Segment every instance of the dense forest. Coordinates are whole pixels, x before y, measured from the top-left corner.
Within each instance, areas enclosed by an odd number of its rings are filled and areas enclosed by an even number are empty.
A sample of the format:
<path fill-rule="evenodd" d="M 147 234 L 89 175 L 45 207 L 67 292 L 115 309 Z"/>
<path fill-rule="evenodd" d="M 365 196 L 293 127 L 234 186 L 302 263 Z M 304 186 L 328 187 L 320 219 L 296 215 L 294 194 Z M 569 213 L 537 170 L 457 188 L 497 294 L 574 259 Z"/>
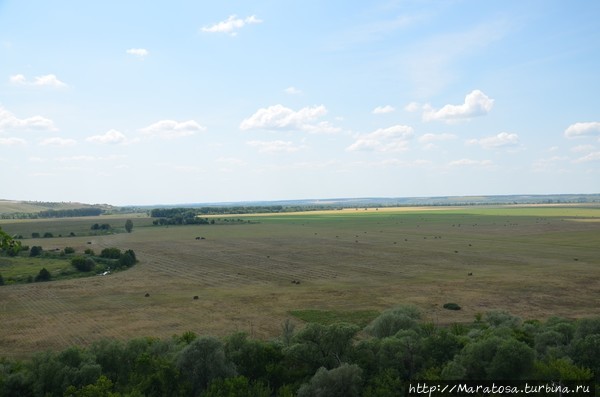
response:
<path fill-rule="evenodd" d="M 512 380 L 535 379 L 541 381 L 577 381 L 592 387 L 600 381 L 600 318 L 575 320 L 551 318 L 543 322 L 534 320 L 524 321 L 506 312 L 496 311 L 477 316 L 471 324 L 455 324 L 451 326 L 439 326 L 422 321 L 418 308 L 402 306 L 381 313 L 365 330 L 351 324 L 341 323 L 326 325 L 310 322 L 297 331 L 291 321 L 283 323 L 280 337 L 269 341 L 257 340 L 244 333 L 236 333 L 224 338 L 201 336 L 188 332 L 166 340 L 143 338 L 126 341 L 104 339 L 85 347 L 71 347 L 63 351 L 39 353 L 24 361 L 0 358 L 0 396 L 113 396 L 199 396 L 206 397 L 229 396 L 299 396 L 351 396 L 382 397 L 403 395 L 410 382 L 449 380 Z"/>

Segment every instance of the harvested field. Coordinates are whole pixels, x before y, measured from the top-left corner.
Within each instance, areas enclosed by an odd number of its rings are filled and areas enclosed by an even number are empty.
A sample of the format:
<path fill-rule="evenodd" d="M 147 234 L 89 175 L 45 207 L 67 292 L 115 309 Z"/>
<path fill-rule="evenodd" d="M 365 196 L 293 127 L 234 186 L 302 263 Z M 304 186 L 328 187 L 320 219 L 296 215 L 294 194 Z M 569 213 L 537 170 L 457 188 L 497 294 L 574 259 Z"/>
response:
<path fill-rule="evenodd" d="M 554 315 L 573 317 L 600 316 L 600 222 L 600 207 L 537 207 L 443 207 L 411 209 L 365 209 L 261 216 L 232 216 L 253 222 L 212 225 L 157 227 L 146 219 L 134 220 L 134 233 L 78 237 L 28 240 L 27 244 L 39 244 L 48 249 L 72 246 L 79 250 L 91 248 L 98 252 L 109 246 L 135 250 L 140 263 L 131 269 L 107 276 L 0 287 L 0 356 L 23 356 L 42 349 L 59 349 L 72 344 L 86 344 L 103 337 L 128 338 L 140 336 L 168 337 L 188 331 L 204 334 L 223 335 L 243 330 L 256 337 L 271 338 L 280 334 L 283 322 L 295 311 L 327 310 L 348 313 L 381 311 L 396 305 L 410 303 L 421 307 L 426 320 L 441 324 L 473 320 L 474 314 L 501 308 L 526 318 L 542 319 Z M 40 225 L 33 222 L 4 221 L 0 226 L 11 235 L 16 227 L 23 234 Z M 444 310 L 441 305 L 453 301 L 463 308 L 459 311 Z M 84 222 L 100 222 L 91 218 Z"/>

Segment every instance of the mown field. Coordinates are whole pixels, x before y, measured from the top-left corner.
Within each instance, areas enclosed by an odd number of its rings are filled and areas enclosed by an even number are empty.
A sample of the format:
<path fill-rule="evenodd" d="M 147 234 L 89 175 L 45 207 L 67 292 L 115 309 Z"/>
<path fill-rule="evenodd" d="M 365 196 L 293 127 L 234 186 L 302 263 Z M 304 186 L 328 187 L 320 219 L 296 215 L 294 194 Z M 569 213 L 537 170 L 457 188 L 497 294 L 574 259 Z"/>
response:
<path fill-rule="evenodd" d="M 0 221 L 0 227 L 8 233 L 27 237 L 36 232 L 76 236 L 22 240 L 25 245 L 39 245 L 48 250 L 70 246 L 81 252 L 88 247 L 98 252 L 107 247 L 133 249 L 141 262 L 129 270 L 104 276 L 0 287 L 0 356 L 24 356 L 37 350 L 63 348 L 72 344 L 85 344 L 103 337 L 128 338 L 142 336 L 168 337 L 188 331 L 219 336 L 244 330 L 254 337 L 269 338 L 279 335 L 285 319 L 326 321 L 331 317 L 363 324 L 381 311 L 400 304 L 415 304 L 423 311 L 425 320 L 440 324 L 472 321 L 476 314 L 499 308 L 523 317 L 542 319 L 556 315 L 572 318 L 600 316 L 600 206 L 511 206 L 507 207 L 443 207 L 392 209 L 359 209 L 271 215 L 233 216 L 251 223 L 181 226 L 152 226 L 150 218 L 134 217 L 134 232 L 91 236 L 89 230 L 92 223 L 107 223 L 122 228 L 127 217 L 121 216 L 50 220 Z M 462 311 L 443 310 L 443 303 L 459 303 Z"/>

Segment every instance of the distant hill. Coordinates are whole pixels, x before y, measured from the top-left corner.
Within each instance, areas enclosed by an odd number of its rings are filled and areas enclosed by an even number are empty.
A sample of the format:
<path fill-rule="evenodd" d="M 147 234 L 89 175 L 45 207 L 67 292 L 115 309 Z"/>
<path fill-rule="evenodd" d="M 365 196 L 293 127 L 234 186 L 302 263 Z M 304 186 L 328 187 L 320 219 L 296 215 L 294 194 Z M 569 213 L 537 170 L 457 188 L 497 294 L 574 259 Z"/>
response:
<path fill-rule="evenodd" d="M 199 203 L 189 203 L 170 205 L 139 206 L 138 208 L 172 208 L 179 207 L 186 208 L 209 207 L 243 207 L 266 206 L 301 207 L 346 207 L 404 206 L 486 205 L 527 204 L 593 203 L 600 203 L 600 194 L 556 194 L 552 195 L 504 195 L 482 196 L 449 196 L 427 197 L 410 197 L 388 198 L 381 197 L 313 199 L 266 201 L 215 202 Z"/>
<path fill-rule="evenodd" d="M 105 211 L 115 210 L 117 207 L 106 204 L 88 204 L 76 202 L 51 202 L 29 201 L 6 200 L 0 199 L 0 216 L 20 214 L 35 214 L 47 211 L 51 211 L 74 210 L 88 208 L 96 208 Z"/>
<path fill-rule="evenodd" d="M 401 206 L 437 206 L 460 205 L 493 205 L 522 204 L 547 204 L 600 203 L 600 194 L 555 194 L 553 195 L 503 195 L 481 196 L 455 196 L 386 198 L 382 197 L 311 199 L 264 201 L 219 202 L 168 204 L 159 204 L 155 205 L 118 207 L 107 204 L 88 204 L 76 202 L 51 202 L 6 200 L 0 199 L 0 217 L 6 218 L 19 217 L 19 214 L 36 214 L 51 211 L 70 211 L 89 208 L 101 209 L 103 213 L 128 212 L 137 212 L 157 208 L 189 208 L 212 207 L 268 207 L 279 206 L 292 210 L 324 208 L 382 207 Z"/>

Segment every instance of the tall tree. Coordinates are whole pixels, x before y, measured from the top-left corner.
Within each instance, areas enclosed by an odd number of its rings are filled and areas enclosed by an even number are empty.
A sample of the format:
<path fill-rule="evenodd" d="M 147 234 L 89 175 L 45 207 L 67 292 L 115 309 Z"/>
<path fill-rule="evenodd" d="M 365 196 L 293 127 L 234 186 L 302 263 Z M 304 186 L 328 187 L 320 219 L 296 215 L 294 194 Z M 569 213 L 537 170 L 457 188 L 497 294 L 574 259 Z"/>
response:
<path fill-rule="evenodd" d="M 127 219 L 125 224 L 125 228 L 128 233 L 132 233 L 131 232 L 133 228 L 133 223 L 131 219 Z"/>

